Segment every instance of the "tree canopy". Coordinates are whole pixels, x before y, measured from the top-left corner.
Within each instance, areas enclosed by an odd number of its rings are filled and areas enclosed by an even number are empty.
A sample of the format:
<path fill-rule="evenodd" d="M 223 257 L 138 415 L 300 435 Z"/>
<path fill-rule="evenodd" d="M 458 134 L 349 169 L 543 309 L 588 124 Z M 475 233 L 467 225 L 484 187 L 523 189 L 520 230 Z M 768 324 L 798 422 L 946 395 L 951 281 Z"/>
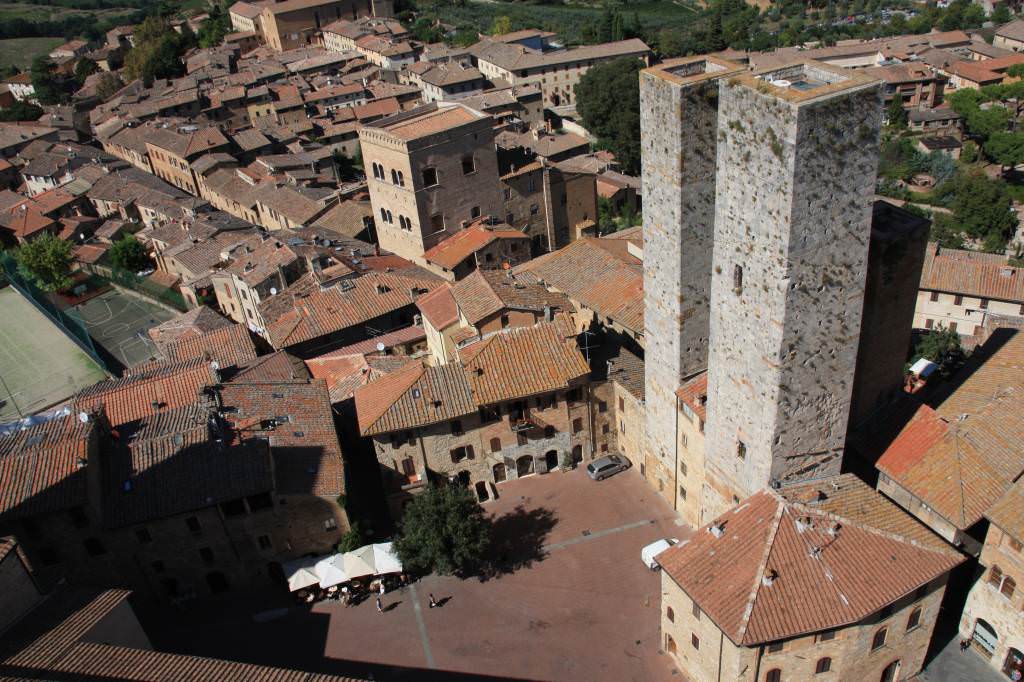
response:
<path fill-rule="evenodd" d="M 964 360 L 964 353 L 959 334 L 955 331 L 945 327 L 940 327 L 922 334 L 915 342 L 911 355 L 911 362 L 923 358 L 939 364 L 942 372 L 947 375 L 961 365 Z"/>
<path fill-rule="evenodd" d="M 218 46 L 223 42 L 224 36 L 231 32 L 232 28 L 229 15 L 219 3 L 213 3 L 210 9 L 208 18 L 201 25 L 197 34 L 198 43 L 200 47 L 207 48 Z"/>
<path fill-rule="evenodd" d="M 73 259 L 71 243 L 60 239 L 46 231 L 38 237 L 20 246 L 15 253 L 21 272 L 27 277 L 33 280 L 44 291 L 58 291 L 71 286 L 70 270 Z"/>
<path fill-rule="evenodd" d="M 77 86 L 76 81 L 72 78 L 56 73 L 53 63 L 45 56 L 40 56 L 33 60 L 30 72 L 36 99 L 42 105 L 65 104 L 70 98 Z"/>
<path fill-rule="evenodd" d="M 584 126 L 599 139 L 597 145 L 612 152 L 626 174 L 639 175 L 641 158 L 640 151 L 639 70 L 643 67 L 643 61 L 630 57 L 625 57 L 597 65 L 587 71 L 575 87 L 576 107 Z"/>
<path fill-rule="evenodd" d="M 100 76 L 96 89 L 97 96 L 103 101 L 107 101 L 125 85 L 117 74 L 106 72 Z"/>
<path fill-rule="evenodd" d="M 1012 198 L 1004 181 L 989 178 L 979 171 L 959 172 L 955 179 L 936 190 L 939 196 L 946 194 L 952 198 L 947 203 L 952 212 L 950 215 L 938 214 L 934 217 L 937 229 L 961 233 L 972 239 L 981 240 L 984 251 L 1001 252 L 1018 225 L 1016 213 L 1012 211 Z"/>
<path fill-rule="evenodd" d="M 33 104 L 23 101 L 15 101 L 11 106 L 0 109 L 0 121 L 4 122 L 25 121 L 37 121 L 44 112 L 42 108 Z"/>
<path fill-rule="evenodd" d="M 480 567 L 490 542 L 490 528 L 483 511 L 472 492 L 459 484 L 432 485 L 414 497 L 404 510 L 399 534 L 393 545 L 407 570 L 418 572 L 433 572 L 444 575 L 466 574 Z"/>
<path fill-rule="evenodd" d="M 182 33 L 176 32 L 165 18 L 152 15 L 136 28 L 134 35 L 135 44 L 125 57 L 125 71 L 129 80 L 142 79 L 147 86 L 157 79 L 178 77 L 184 74 L 184 64 L 179 57 L 188 49 L 195 46 L 197 40 L 186 23 L 182 28 Z"/>
<path fill-rule="evenodd" d="M 111 246 L 109 254 L 112 263 L 117 267 L 125 270 L 134 271 L 143 270 L 151 266 L 151 262 L 147 252 L 145 246 L 131 235 L 125 235 Z"/>

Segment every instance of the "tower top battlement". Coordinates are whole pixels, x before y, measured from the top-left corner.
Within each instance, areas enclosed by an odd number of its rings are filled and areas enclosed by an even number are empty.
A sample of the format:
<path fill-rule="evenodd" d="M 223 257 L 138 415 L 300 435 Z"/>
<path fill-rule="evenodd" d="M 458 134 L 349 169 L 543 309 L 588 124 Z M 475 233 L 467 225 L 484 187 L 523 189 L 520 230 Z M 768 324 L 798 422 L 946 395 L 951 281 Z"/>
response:
<path fill-rule="evenodd" d="M 729 84 L 746 86 L 798 106 L 842 94 L 848 94 L 853 91 L 881 86 L 881 81 L 866 74 L 831 66 L 824 63 L 809 59 L 781 67 L 743 73 L 730 77 Z"/>
<path fill-rule="evenodd" d="M 655 66 L 645 69 L 642 73 L 679 85 L 683 85 L 725 77 L 730 77 L 745 71 L 744 67 L 740 64 L 708 55 L 703 55 L 667 60 Z"/>

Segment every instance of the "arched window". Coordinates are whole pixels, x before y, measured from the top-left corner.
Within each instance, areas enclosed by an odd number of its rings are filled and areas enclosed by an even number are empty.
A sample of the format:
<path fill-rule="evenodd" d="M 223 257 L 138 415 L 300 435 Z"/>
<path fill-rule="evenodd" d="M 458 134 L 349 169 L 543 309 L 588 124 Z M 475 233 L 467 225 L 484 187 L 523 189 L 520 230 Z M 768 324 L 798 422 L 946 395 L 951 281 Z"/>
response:
<path fill-rule="evenodd" d="M 674 622 L 674 613 L 673 609 L 669 606 L 667 606 L 666 609 L 666 615 L 667 619 L 671 622 Z"/>
<path fill-rule="evenodd" d="M 393 224 L 393 215 L 389 210 L 387 211 L 386 212 L 386 220 L 389 224 Z"/>
<path fill-rule="evenodd" d="M 775 668 L 767 672 L 765 676 L 765 682 L 781 682 L 781 669 Z"/>
<path fill-rule="evenodd" d="M 873 651 L 878 649 L 885 645 L 887 634 L 887 627 L 882 627 L 874 635 L 872 641 L 871 650 Z"/>
<path fill-rule="evenodd" d="M 384 179 L 384 170 L 382 166 L 375 162 L 372 165 L 372 169 L 374 177 L 378 179 Z"/>
<path fill-rule="evenodd" d="M 920 622 L 921 614 L 921 608 L 915 608 L 911 613 L 908 618 L 906 630 L 909 631 L 914 629 L 919 626 Z"/>
<path fill-rule="evenodd" d="M 831 670 L 831 657 L 825 657 L 817 660 L 815 672 L 817 674 L 828 672 Z"/>
<path fill-rule="evenodd" d="M 397 171 L 393 169 L 391 171 L 391 180 L 394 185 L 398 185 L 399 184 L 398 175 Z"/>
<path fill-rule="evenodd" d="M 397 177 L 398 181 L 397 184 L 402 187 L 404 187 L 404 175 L 402 171 L 398 171 L 397 173 Z"/>
<path fill-rule="evenodd" d="M 380 212 L 382 222 L 387 222 L 387 213 L 385 209 L 381 207 Z"/>
<path fill-rule="evenodd" d="M 1003 581 L 1000 591 L 1002 595 L 1008 598 L 1012 598 L 1015 590 L 1015 582 L 1013 578 L 1006 576 Z"/>

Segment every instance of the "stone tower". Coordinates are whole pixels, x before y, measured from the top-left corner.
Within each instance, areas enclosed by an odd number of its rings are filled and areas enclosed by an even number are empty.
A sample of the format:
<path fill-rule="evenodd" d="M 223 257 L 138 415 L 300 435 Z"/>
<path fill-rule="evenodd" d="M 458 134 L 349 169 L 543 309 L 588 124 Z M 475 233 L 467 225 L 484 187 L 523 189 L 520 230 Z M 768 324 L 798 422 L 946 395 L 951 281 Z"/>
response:
<path fill-rule="evenodd" d="M 710 519 L 750 494 L 766 486 L 839 473 L 845 441 L 861 322 L 882 109 L 880 83 L 865 75 L 808 61 L 778 69 L 742 74 L 722 81 L 719 104 L 717 190 L 710 314 L 710 348 L 708 366 L 708 413 L 702 515 Z"/>
<path fill-rule="evenodd" d="M 707 367 L 709 324 L 709 310 L 715 206 L 716 137 L 719 125 L 718 96 L 720 79 L 743 72 L 740 66 L 720 59 L 704 56 L 669 61 L 642 72 L 640 82 L 644 204 L 644 336 L 645 342 L 646 466 L 667 468 L 659 479 L 673 481 L 676 432 L 676 392 L 685 378 Z"/>

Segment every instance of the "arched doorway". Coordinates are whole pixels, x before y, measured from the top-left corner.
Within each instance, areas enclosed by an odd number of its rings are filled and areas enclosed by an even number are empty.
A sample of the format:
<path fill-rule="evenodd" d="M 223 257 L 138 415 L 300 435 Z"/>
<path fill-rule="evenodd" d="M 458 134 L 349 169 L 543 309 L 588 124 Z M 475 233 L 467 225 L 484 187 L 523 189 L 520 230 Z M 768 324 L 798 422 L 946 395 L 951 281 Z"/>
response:
<path fill-rule="evenodd" d="M 498 463 L 492 466 L 493 477 L 495 482 L 496 483 L 505 481 L 507 477 L 506 466 L 504 463 Z"/>
<path fill-rule="evenodd" d="M 486 481 L 478 481 L 475 485 L 476 493 L 479 501 L 486 501 L 490 499 L 490 496 L 488 491 Z"/>
<path fill-rule="evenodd" d="M 1024 673 L 1024 652 L 1010 646 L 1007 654 L 1002 671 L 1008 678 L 1013 679 L 1013 672 L 1019 672 Z"/>
<path fill-rule="evenodd" d="M 470 475 L 467 470 L 463 470 L 458 472 L 454 478 L 453 481 L 462 487 L 469 487 L 470 481 Z"/>
<path fill-rule="evenodd" d="M 516 461 L 517 473 L 517 477 L 522 477 L 533 473 L 534 469 L 534 461 L 532 456 L 528 455 L 520 456 Z"/>
<path fill-rule="evenodd" d="M 558 453 L 554 450 L 549 450 L 545 455 L 545 460 L 547 467 L 547 471 L 552 471 L 558 467 Z"/>
<path fill-rule="evenodd" d="M 572 450 L 572 458 L 574 465 L 578 464 L 582 461 L 583 457 L 583 451 L 581 445 L 575 445 Z"/>
<path fill-rule="evenodd" d="M 899 678 L 900 662 L 899 658 L 889 664 L 882 672 L 880 679 L 880 682 L 896 682 Z"/>
<path fill-rule="evenodd" d="M 225 592 L 230 588 L 226 576 L 221 572 L 215 571 L 207 574 L 206 579 L 208 585 L 211 591 L 216 594 Z"/>
<path fill-rule="evenodd" d="M 986 621 L 982 619 L 977 619 L 972 636 L 972 640 L 977 643 L 980 647 L 987 655 L 991 656 L 994 652 L 998 643 L 998 635 L 992 626 Z"/>

